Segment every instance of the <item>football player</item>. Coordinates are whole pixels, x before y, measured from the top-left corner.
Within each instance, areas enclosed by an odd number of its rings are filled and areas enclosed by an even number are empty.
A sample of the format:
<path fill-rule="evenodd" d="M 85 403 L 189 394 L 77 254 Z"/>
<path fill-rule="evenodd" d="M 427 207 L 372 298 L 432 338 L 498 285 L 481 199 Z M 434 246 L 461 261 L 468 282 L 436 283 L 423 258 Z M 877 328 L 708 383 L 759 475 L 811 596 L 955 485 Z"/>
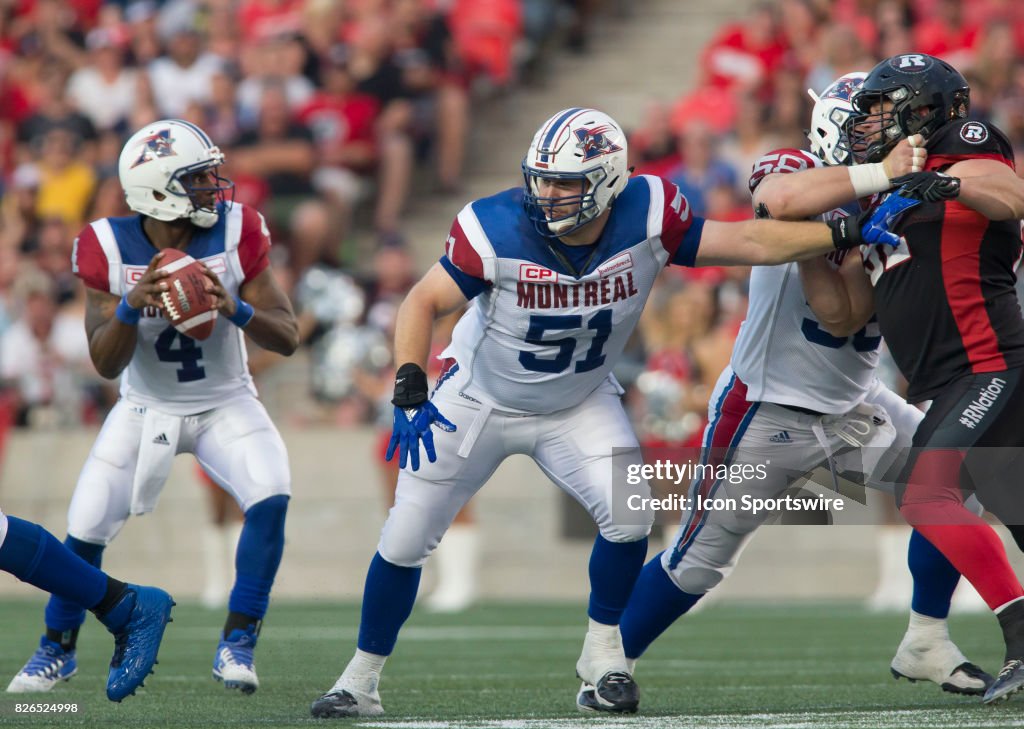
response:
<path fill-rule="evenodd" d="M 115 637 L 115 651 L 111 661 L 107 684 L 107 695 L 110 700 L 119 702 L 135 691 L 152 671 L 163 634 L 174 602 L 166 592 L 157 588 L 126 584 L 115 579 L 79 558 L 45 529 L 34 523 L 6 515 L 0 509 L 0 568 L 21 580 L 76 604 L 86 606 Z M 56 654 L 52 646 L 42 644 L 37 659 L 54 671 L 54 680 L 68 680 L 76 672 L 74 662 Z M 33 690 L 22 683 L 22 690 Z"/>
<path fill-rule="evenodd" d="M 875 163 L 912 135 L 923 135 L 928 156 L 922 171 L 898 180 L 911 196 L 924 202 L 897 225 L 906 238 L 895 250 L 884 251 L 870 245 L 863 251 L 865 272 L 860 281 L 845 282 L 819 269 L 820 287 L 852 314 L 841 325 L 850 327 L 873 310 L 865 301 L 873 292 L 873 309 L 896 364 L 907 381 L 909 402 L 933 401 L 914 435 L 912 454 L 899 481 L 898 501 L 902 515 L 963 574 L 997 615 L 1006 647 L 1004 667 L 983 697 L 987 704 L 1024 688 L 1024 589 L 1010 566 L 1001 539 L 985 521 L 964 507 L 965 493 L 975 492 L 981 502 L 1009 528 L 1018 544 L 1024 547 L 1018 467 L 1013 460 L 1024 440 L 1024 322 L 1016 296 L 1014 269 L 1022 253 L 1020 219 L 1024 217 L 1024 182 L 1015 173 L 1013 149 L 1003 133 L 990 124 L 969 119 L 970 88 L 962 75 L 945 61 L 923 54 L 900 54 L 884 60 L 871 71 L 851 100 L 859 113 L 848 121 L 851 149 L 858 162 Z"/>
<path fill-rule="evenodd" d="M 152 511 L 176 453 L 192 452 L 206 472 L 237 501 L 246 516 L 236 552 L 236 577 L 229 601 L 229 612 L 214 659 L 213 677 L 248 694 L 259 686 L 252 656 L 284 545 L 284 521 L 290 493 L 290 476 L 284 443 L 258 399 L 246 362 L 245 335 L 267 349 L 289 356 L 298 345 L 297 325 L 288 299 L 275 282 L 268 263 L 269 234 L 262 216 L 252 208 L 225 199 L 233 185 L 216 173 L 225 158 L 203 130 L 185 120 L 161 120 L 139 130 L 126 143 L 119 158 L 119 178 L 134 216 L 96 220 L 84 228 L 74 244 L 73 270 L 87 288 L 86 328 L 92 360 L 102 376 L 120 377 L 120 398 L 109 414 L 80 475 L 69 509 L 67 547 L 94 566 L 130 515 Z M 162 250 L 176 247 L 202 262 L 219 314 L 212 335 L 201 343 L 179 333 L 162 315 L 161 295 L 168 287 L 161 265 Z M 58 662 L 66 673 L 74 672 L 76 638 L 85 614 L 80 604 L 54 596 L 45 612 L 46 631 L 40 649 L 11 681 L 8 691 L 47 691 L 58 681 Z"/>
<path fill-rule="evenodd" d="M 698 479 L 692 486 L 693 495 L 776 497 L 782 495 L 794 480 L 829 462 L 831 455 L 855 443 L 866 449 L 861 464 L 877 461 L 885 448 L 905 449 L 924 414 L 885 387 L 875 375 L 881 341 L 876 321 L 858 311 L 857 328 L 835 329 L 838 306 L 827 307 L 826 291 L 810 297 L 818 308 L 807 303 L 800 278 L 822 267 L 842 280 L 865 286 L 859 253 L 844 251 L 800 262 L 752 269 L 748 313 L 710 405 L 702 462 L 769 463 L 768 477 L 737 484 Z M 867 74 L 841 76 L 815 99 L 809 134 L 811 153 L 794 149 L 777 149 L 755 162 L 749 183 L 756 215 L 798 220 L 819 215 L 829 220 L 846 217 L 843 205 L 857 206 L 856 199 L 892 188 L 890 178 L 921 169 L 926 155 L 917 138 L 903 140 L 875 164 L 849 168 L 850 152 L 844 125 L 854 111 L 850 98 Z M 731 573 L 745 544 L 770 512 L 753 515 L 742 512 L 686 510 L 673 546 L 647 563 L 620 623 L 626 655 L 632 664 L 660 634 Z M 919 534 L 913 535 L 907 559 L 915 579 L 913 609 L 907 633 L 891 665 L 894 675 L 933 681 L 951 692 L 982 695 L 993 678 L 968 661 L 949 638 L 946 619 L 960 573 Z M 593 691 L 585 687 L 578 700 L 583 708 L 594 705 Z"/>
<path fill-rule="evenodd" d="M 613 471 L 642 464 L 639 446 L 620 401 L 621 389 L 610 372 L 634 328 L 657 275 L 667 265 L 772 264 L 859 244 L 858 238 L 891 240 L 884 228 L 901 203 L 897 197 L 871 221 L 864 217 L 835 227 L 811 222 L 749 221 L 722 224 L 692 216 L 688 201 L 671 182 L 652 176 L 629 177 L 625 136 L 614 119 L 595 109 L 571 108 L 556 113 L 539 128 L 522 163 L 525 185 L 466 205 L 451 227 L 443 257 L 412 290 L 399 310 L 395 339 L 394 427 L 388 456 L 398 455 L 402 468 L 396 494 L 366 580 L 357 651 L 333 687 L 311 705 L 316 717 L 368 716 L 383 712 L 376 684 L 414 602 L 423 563 L 442 538 L 454 516 L 510 454 L 528 454 L 554 482 L 584 505 L 600 529 L 590 558 L 589 626 L 576 670 L 595 690 L 595 702 L 602 711 L 632 712 L 638 708 L 638 689 L 626 666 L 619 635 L 619 619 L 645 558 L 651 514 L 641 515 L 627 524 L 612 518 Z M 457 324 L 445 356 L 449 360 L 430 398 L 425 371 L 434 319 L 466 305 L 473 302 Z M 626 488 L 647 497 L 647 481 Z"/>

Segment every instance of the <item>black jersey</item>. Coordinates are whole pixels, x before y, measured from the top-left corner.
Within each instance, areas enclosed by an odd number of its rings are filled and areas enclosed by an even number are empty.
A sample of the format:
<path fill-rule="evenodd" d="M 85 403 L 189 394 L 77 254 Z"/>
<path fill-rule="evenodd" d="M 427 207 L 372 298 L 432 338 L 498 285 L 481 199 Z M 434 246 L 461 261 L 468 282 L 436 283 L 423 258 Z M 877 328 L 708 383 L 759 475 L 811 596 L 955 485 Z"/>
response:
<path fill-rule="evenodd" d="M 1024 365 L 1024 320 L 1017 302 L 1014 271 L 1022 252 L 1020 221 L 993 221 L 955 200 L 943 203 L 925 203 L 909 211 L 895 228 L 906 240 L 900 247 L 876 246 L 864 247 L 865 266 L 875 288 L 875 305 L 882 334 L 899 368 L 909 382 L 908 401 L 915 402 L 930 399 L 955 380 L 966 375 L 999 371 Z M 928 142 L 927 169 L 944 170 L 959 161 L 970 159 L 994 159 L 1014 168 L 1013 148 L 1000 130 L 977 121 L 955 121 L 941 128 Z"/>

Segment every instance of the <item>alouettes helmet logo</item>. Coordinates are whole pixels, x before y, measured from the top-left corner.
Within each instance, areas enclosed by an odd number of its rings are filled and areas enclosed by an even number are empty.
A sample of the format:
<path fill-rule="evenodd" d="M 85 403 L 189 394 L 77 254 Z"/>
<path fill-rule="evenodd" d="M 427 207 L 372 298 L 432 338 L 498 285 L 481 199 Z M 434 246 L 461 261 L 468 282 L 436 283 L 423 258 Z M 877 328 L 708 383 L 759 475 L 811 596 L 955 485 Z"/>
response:
<path fill-rule="evenodd" d="M 172 146 L 175 140 L 171 136 L 171 132 L 168 128 L 157 132 L 140 140 L 140 145 L 141 149 L 138 157 L 132 165 L 133 168 L 152 160 L 156 158 L 175 156 L 176 154 Z"/>
<path fill-rule="evenodd" d="M 612 127 L 600 126 L 592 129 L 580 128 L 574 130 L 577 140 L 576 147 L 583 152 L 584 162 L 602 155 L 620 151 L 622 148 L 611 141 L 605 132 L 612 131 Z"/>

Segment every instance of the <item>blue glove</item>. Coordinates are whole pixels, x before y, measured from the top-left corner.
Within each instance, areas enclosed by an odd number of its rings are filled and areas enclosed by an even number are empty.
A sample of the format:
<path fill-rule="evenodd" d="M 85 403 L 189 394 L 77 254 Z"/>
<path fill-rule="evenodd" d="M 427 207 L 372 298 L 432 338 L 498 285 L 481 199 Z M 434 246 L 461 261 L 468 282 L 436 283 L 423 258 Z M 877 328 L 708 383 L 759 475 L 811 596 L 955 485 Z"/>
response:
<path fill-rule="evenodd" d="M 416 472 L 420 464 L 419 448 L 421 440 L 429 461 L 433 464 L 437 460 L 431 427 L 435 425 L 445 432 L 453 432 L 458 428 L 445 418 L 429 400 L 420 405 L 408 408 L 395 406 L 393 430 L 384 459 L 391 461 L 397 448 L 399 452 L 399 466 L 404 469 L 411 458 L 411 469 Z"/>
<path fill-rule="evenodd" d="M 896 247 L 900 245 L 902 237 L 890 231 L 905 211 L 921 204 L 922 200 L 905 197 L 898 191 L 888 195 L 884 201 L 876 207 L 868 219 L 861 226 L 861 236 L 865 244 L 886 244 Z"/>
<path fill-rule="evenodd" d="M 828 225 L 832 230 L 833 245 L 838 249 L 854 248 L 863 244 L 885 244 L 897 247 L 901 242 L 901 237 L 890 230 L 906 210 L 921 204 L 920 200 L 903 197 L 897 192 L 887 196 L 885 200 L 875 208 L 864 211 L 855 217 L 839 218 L 828 221 Z"/>

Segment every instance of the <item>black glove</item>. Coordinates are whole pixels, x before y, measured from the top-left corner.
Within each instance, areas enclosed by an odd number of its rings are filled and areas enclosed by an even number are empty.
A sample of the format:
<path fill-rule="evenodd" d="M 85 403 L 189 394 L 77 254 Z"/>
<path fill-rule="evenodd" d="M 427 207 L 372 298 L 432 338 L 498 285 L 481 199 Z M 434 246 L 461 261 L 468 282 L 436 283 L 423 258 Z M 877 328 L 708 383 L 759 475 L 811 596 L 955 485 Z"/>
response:
<path fill-rule="evenodd" d="M 890 180 L 893 186 L 898 188 L 902 196 L 929 202 L 937 202 L 955 199 L 959 196 L 961 179 L 934 171 L 924 171 L 907 174 Z"/>
<path fill-rule="evenodd" d="M 428 392 L 427 377 L 423 370 L 417 365 L 412 363 L 406 363 L 400 367 L 396 375 L 392 404 L 400 408 L 415 408 L 428 400 Z"/>

